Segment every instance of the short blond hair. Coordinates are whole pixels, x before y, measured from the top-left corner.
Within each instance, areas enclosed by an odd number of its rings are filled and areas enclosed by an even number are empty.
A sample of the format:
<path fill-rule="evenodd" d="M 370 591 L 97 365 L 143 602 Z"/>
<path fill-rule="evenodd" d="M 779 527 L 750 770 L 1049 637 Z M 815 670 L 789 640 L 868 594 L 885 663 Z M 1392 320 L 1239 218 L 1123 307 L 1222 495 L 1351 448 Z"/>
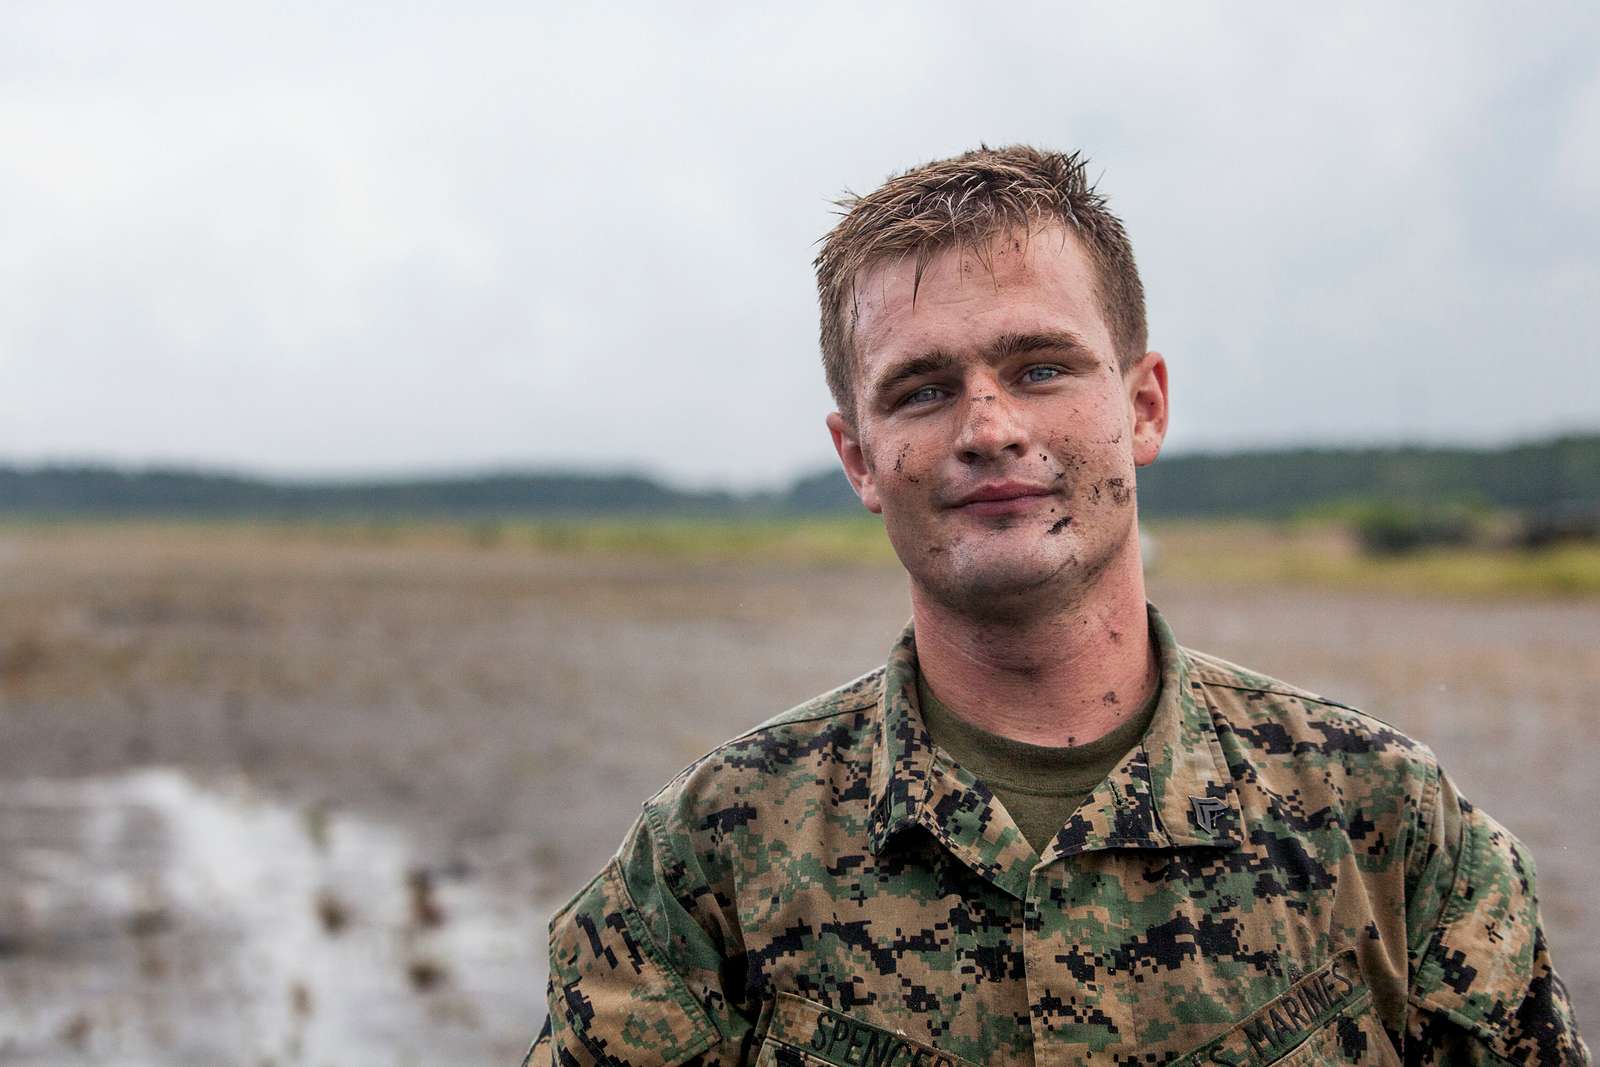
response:
<path fill-rule="evenodd" d="M 951 246 L 981 245 L 1004 230 L 1060 223 L 1083 242 L 1096 271 L 1097 292 L 1121 367 L 1125 370 L 1143 356 L 1147 341 L 1143 287 L 1125 228 L 1086 176 L 1087 160 L 1079 153 L 1063 154 L 1017 145 L 998 148 L 984 147 L 905 171 L 865 196 L 848 195 L 838 202 L 843 218 L 824 238 L 814 263 L 821 311 L 821 352 L 827 383 L 842 415 L 855 423 L 854 371 L 855 284 L 861 272 L 889 257 L 916 255 L 916 285 L 933 255 Z"/>

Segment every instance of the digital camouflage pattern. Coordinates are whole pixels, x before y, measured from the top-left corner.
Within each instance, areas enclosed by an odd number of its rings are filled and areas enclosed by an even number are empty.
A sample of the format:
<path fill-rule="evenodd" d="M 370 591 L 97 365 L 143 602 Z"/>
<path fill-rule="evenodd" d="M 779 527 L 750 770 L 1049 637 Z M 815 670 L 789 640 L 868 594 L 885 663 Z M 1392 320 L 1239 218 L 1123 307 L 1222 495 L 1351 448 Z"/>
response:
<path fill-rule="evenodd" d="M 549 1021 L 527 1058 L 532 1065 L 802 1065 L 948 1067 L 964 1064 L 1581 1064 L 1589 1062 L 1540 930 L 1531 859 L 1510 833 L 1457 796 L 1427 748 L 1360 712 L 1179 646 L 1152 608 L 1163 690 L 1149 732 L 1037 856 L 984 785 L 931 745 L 917 711 L 915 645 L 909 628 L 884 668 L 767 722 L 691 765 L 648 803 L 614 860 L 551 921 Z"/>

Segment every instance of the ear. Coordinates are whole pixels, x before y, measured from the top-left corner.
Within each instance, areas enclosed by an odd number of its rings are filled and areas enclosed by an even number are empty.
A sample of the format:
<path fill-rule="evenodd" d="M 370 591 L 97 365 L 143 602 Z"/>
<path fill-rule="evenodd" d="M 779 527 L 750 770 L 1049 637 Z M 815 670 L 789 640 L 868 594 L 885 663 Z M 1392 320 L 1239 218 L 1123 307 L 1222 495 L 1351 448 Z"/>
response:
<path fill-rule="evenodd" d="M 882 509 L 869 464 L 866 459 L 856 429 L 836 410 L 827 416 L 826 422 L 844 471 L 854 490 L 867 510 L 875 514 L 881 514 Z"/>
<path fill-rule="evenodd" d="M 1150 351 L 1124 375 L 1132 413 L 1132 434 L 1133 456 L 1136 466 L 1142 467 L 1153 463 L 1159 454 L 1167 430 L 1169 413 L 1167 369 L 1164 358 L 1159 352 Z"/>

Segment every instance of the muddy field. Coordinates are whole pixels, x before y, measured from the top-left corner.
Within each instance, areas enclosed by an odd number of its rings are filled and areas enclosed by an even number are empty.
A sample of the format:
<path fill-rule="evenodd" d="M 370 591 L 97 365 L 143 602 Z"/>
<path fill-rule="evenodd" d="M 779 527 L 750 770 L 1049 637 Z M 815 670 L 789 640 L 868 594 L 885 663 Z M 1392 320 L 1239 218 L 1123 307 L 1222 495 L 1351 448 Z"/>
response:
<path fill-rule="evenodd" d="M 515 1063 L 543 1017 L 542 922 L 611 852 L 643 798 L 692 757 L 756 721 L 880 663 L 908 613 L 900 576 L 882 567 L 683 563 L 644 558 L 568 557 L 460 542 L 337 543 L 289 530 L 89 528 L 0 530 L 0 1063 L 245 1064 Z M 1180 583 L 1156 573 L 1151 589 L 1182 641 L 1362 706 L 1432 744 L 1463 790 L 1524 838 L 1538 862 L 1554 952 L 1585 1023 L 1600 1027 L 1600 822 L 1593 762 L 1600 747 L 1600 601 L 1453 601 Z"/>

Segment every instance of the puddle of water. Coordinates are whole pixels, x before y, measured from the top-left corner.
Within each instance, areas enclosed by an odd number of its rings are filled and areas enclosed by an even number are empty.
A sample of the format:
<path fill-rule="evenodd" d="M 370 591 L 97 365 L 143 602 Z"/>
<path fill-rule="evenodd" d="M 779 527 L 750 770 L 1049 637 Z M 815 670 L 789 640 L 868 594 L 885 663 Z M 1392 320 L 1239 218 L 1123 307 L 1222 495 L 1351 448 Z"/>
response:
<path fill-rule="evenodd" d="M 428 869 L 403 831 L 347 815 L 293 810 L 243 788 L 204 789 L 177 771 L 154 769 L 110 779 L 0 783 L 0 1063 L 214 1064 L 515 1062 L 543 1018 L 545 911 L 517 886 L 495 885 L 465 869 Z"/>

